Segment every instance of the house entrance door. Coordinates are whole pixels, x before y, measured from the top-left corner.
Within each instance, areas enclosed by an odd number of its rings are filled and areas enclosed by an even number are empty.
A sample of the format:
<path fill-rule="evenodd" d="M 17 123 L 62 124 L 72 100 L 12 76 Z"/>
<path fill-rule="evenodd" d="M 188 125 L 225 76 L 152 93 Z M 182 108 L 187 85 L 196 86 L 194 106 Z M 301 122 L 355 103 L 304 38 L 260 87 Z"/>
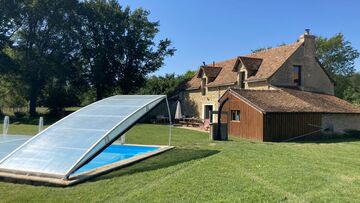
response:
<path fill-rule="evenodd" d="M 207 119 L 211 120 L 209 121 L 212 122 L 212 118 L 211 111 L 213 111 L 213 105 L 205 105 L 204 108 L 204 120 Z"/>

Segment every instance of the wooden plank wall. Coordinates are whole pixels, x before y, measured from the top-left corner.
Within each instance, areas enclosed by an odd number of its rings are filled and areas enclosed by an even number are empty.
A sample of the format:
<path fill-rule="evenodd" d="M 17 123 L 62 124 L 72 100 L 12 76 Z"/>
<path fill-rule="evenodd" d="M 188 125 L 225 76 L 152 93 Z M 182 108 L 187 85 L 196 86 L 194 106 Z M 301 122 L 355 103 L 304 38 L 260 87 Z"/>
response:
<path fill-rule="evenodd" d="M 222 123 L 228 122 L 228 132 L 230 135 L 248 139 L 263 141 L 263 114 L 254 108 L 228 92 L 226 92 L 223 98 L 229 97 L 229 99 L 224 105 L 223 112 L 227 112 L 227 116 L 223 115 L 222 118 Z M 241 118 L 240 121 L 231 121 L 231 110 L 240 110 L 240 114 Z"/>
<path fill-rule="evenodd" d="M 309 133 L 314 132 L 320 128 L 315 126 L 321 126 L 321 113 L 266 113 L 264 117 L 264 121 L 265 131 L 264 141 L 280 141 L 299 136 Z M 307 136 L 310 138 L 315 138 L 322 133 L 318 132 Z"/>

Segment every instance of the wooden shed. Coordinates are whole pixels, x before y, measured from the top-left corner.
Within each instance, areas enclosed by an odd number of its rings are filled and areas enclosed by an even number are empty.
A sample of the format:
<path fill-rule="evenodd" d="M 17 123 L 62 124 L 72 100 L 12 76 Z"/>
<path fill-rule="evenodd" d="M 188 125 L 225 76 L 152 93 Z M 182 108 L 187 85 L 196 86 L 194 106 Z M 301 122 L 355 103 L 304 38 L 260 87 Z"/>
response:
<path fill-rule="evenodd" d="M 294 138 L 308 136 L 314 138 L 322 133 L 329 125 L 325 126 L 323 120 L 324 115 L 335 115 L 334 124 L 337 128 L 341 128 L 339 119 L 343 119 L 345 123 L 347 119 L 352 118 L 354 125 L 348 128 L 360 130 L 360 109 L 345 101 L 331 95 L 309 92 L 286 88 L 280 88 L 272 90 L 259 90 L 239 89 L 233 88 L 226 91 L 219 100 L 219 122 L 228 124 L 228 134 L 239 137 L 262 141 L 282 141 Z"/>

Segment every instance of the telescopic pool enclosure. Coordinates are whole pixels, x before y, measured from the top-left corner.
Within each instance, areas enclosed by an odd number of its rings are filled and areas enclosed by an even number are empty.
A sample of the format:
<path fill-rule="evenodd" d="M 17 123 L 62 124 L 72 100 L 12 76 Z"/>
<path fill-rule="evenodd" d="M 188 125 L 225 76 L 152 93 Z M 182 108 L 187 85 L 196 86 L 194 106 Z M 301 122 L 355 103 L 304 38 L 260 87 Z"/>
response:
<path fill-rule="evenodd" d="M 171 114 L 166 96 L 162 95 L 119 95 L 104 99 L 89 105 L 65 117 L 31 138 L 23 136 L 4 135 L 0 136 L 0 176 L 4 179 L 14 179 L 18 180 L 42 182 L 63 185 L 71 185 L 122 166 L 127 165 L 165 151 L 171 149 L 170 143 L 171 139 Z M 168 108 L 169 124 L 169 142 L 167 146 L 161 145 L 138 145 L 120 144 L 114 142 L 120 137 L 151 110 L 165 100 Z"/>

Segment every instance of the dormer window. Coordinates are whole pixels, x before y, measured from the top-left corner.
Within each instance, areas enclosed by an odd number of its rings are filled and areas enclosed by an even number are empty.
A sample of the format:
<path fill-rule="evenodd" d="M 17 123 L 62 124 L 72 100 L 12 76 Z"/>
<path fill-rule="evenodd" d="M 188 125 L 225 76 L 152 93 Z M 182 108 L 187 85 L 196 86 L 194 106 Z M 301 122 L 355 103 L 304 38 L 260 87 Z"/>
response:
<path fill-rule="evenodd" d="M 239 74 L 239 82 L 240 88 L 245 88 L 245 71 L 241 71 Z"/>
<path fill-rule="evenodd" d="M 301 86 L 301 66 L 299 66 L 295 65 L 297 66 L 293 66 L 293 84 L 297 86 Z"/>

